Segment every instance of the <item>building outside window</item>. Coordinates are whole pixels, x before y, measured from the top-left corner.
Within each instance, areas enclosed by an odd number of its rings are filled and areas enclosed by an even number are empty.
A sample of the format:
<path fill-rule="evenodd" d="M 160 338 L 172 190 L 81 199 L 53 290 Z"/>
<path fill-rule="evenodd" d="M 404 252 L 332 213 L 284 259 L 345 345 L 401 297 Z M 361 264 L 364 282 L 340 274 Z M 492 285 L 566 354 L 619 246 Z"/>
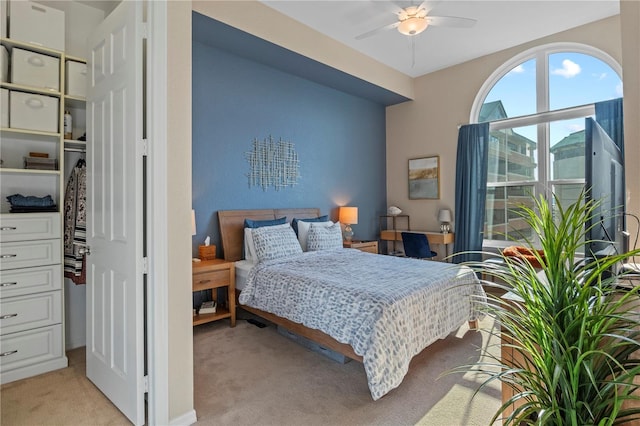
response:
<path fill-rule="evenodd" d="M 565 43 L 538 47 L 515 57 L 493 73 L 479 92 L 473 107 L 471 122 L 490 122 L 487 199 L 484 232 L 485 245 L 503 246 L 534 237 L 534 233 L 517 214 L 517 208 L 522 205 L 532 206 L 531 196 L 542 194 L 553 204 L 554 193 L 563 205 L 573 202 L 584 187 L 585 177 L 585 118 L 595 116 L 594 103 L 622 97 L 621 67 L 611 57 L 596 49 L 582 45 Z"/>

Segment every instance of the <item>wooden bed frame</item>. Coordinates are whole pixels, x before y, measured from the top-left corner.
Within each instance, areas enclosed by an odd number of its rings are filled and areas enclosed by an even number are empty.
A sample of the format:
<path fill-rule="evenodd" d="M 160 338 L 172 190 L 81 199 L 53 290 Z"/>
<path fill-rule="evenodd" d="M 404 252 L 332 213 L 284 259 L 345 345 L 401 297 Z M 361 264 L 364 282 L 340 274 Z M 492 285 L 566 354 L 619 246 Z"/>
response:
<path fill-rule="evenodd" d="M 290 209 L 231 210 L 224 210 L 218 211 L 218 216 L 222 242 L 222 250 L 226 261 L 237 261 L 243 259 L 244 229 L 244 219 L 261 220 L 270 220 L 285 216 L 289 224 L 293 218 L 315 218 L 321 216 L 319 208 L 294 208 Z M 292 332 L 315 342 L 324 347 L 332 350 L 354 360 L 362 362 L 362 357 L 356 354 L 351 346 L 340 342 L 328 335 L 316 329 L 312 329 L 300 324 L 264 311 L 237 303 L 238 306 L 277 325 L 281 326 Z M 236 298 L 240 292 L 236 290 Z"/>
<path fill-rule="evenodd" d="M 261 220 L 269 220 L 286 216 L 288 223 L 294 218 L 315 218 L 320 216 L 320 210 L 316 208 L 294 208 L 290 209 L 233 210 L 218 211 L 218 215 L 224 255 L 224 259 L 228 261 L 237 261 L 243 259 L 244 231 L 244 219 Z M 356 354 L 350 345 L 339 342 L 327 334 L 316 329 L 312 329 L 300 324 L 264 311 L 240 304 L 238 300 L 237 305 L 244 309 L 273 323 L 281 326 L 296 334 L 313 341 L 324 347 L 332 350 L 356 361 L 362 362 L 362 357 Z M 478 320 L 470 320 L 469 325 L 470 329 L 478 330 Z M 240 292 L 236 290 L 236 298 Z"/>

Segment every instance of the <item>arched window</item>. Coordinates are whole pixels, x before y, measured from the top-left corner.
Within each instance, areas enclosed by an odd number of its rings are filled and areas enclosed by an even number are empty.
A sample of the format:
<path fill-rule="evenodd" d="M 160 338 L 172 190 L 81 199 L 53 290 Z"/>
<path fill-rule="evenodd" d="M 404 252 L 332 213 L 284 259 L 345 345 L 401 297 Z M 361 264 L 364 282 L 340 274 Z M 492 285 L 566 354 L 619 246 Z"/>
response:
<path fill-rule="evenodd" d="M 608 55 L 592 47 L 573 43 L 565 43 L 541 46 L 527 51 L 513 58 L 493 73 L 480 90 L 473 105 L 470 122 L 490 122 L 490 142 L 484 243 L 517 240 L 534 237 L 532 232 L 513 211 L 518 204 L 531 202 L 530 195 L 545 194 L 550 201 L 554 192 L 564 206 L 572 202 L 584 187 L 585 171 L 585 118 L 594 116 L 596 102 L 622 97 L 621 66 Z"/>

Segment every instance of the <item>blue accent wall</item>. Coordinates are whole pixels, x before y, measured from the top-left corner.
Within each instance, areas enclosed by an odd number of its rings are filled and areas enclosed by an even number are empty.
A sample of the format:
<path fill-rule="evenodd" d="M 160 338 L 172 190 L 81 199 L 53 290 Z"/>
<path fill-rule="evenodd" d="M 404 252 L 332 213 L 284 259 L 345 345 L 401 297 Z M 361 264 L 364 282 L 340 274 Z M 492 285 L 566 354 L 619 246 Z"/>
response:
<path fill-rule="evenodd" d="M 208 234 L 221 250 L 217 211 L 235 209 L 317 207 L 337 221 L 337 207 L 341 205 L 357 206 L 359 210 L 359 223 L 353 226 L 356 239 L 378 239 L 378 216 L 386 212 L 385 133 L 385 106 L 381 104 L 346 93 L 267 66 L 194 40 L 193 45 L 193 141 L 192 145 L 193 167 L 193 207 L 196 213 L 197 235 L 193 237 L 193 255 L 197 256 L 197 248 Z M 249 187 L 247 175 L 250 169 L 244 153 L 251 151 L 253 139 L 262 140 L 270 136 L 293 142 L 299 158 L 300 177 L 296 186 L 281 189 Z"/>

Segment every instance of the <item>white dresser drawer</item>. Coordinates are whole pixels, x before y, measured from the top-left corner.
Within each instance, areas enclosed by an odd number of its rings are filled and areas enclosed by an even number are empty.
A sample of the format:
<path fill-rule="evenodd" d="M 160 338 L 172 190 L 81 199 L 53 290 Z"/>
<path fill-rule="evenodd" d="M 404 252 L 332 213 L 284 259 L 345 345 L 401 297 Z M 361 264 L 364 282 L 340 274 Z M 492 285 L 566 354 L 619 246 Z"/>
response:
<path fill-rule="evenodd" d="M 20 242 L 0 243 L 0 270 L 49 265 L 61 263 L 61 239 L 53 239 L 51 240 L 32 241 Z"/>
<path fill-rule="evenodd" d="M 0 371 L 2 374 L 2 384 L 11 381 L 12 377 L 7 377 L 6 372 L 11 370 L 49 361 L 62 357 L 63 353 L 62 340 L 62 325 L 58 324 L 53 326 L 40 328 L 19 333 L 15 333 L 0 337 Z"/>
<path fill-rule="evenodd" d="M 61 291 L 55 291 L 38 294 L 2 299 L 0 302 L 0 335 L 4 336 L 8 334 L 61 323 L 62 317 L 62 302 Z"/>
<path fill-rule="evenodd" d="M 4 214 L 0 215 L 0 242 L 22 241 L 61 238 L 61 226 L 60 213 L 26 213 L 24 214 Z"/>
<path fill-rule="evenodd" d="M 62 266 L 60 264 L 38 267 L 0 271 L 0 298 L 19 296 L 47 291 L 60 290 L 62 287 Z"/>

